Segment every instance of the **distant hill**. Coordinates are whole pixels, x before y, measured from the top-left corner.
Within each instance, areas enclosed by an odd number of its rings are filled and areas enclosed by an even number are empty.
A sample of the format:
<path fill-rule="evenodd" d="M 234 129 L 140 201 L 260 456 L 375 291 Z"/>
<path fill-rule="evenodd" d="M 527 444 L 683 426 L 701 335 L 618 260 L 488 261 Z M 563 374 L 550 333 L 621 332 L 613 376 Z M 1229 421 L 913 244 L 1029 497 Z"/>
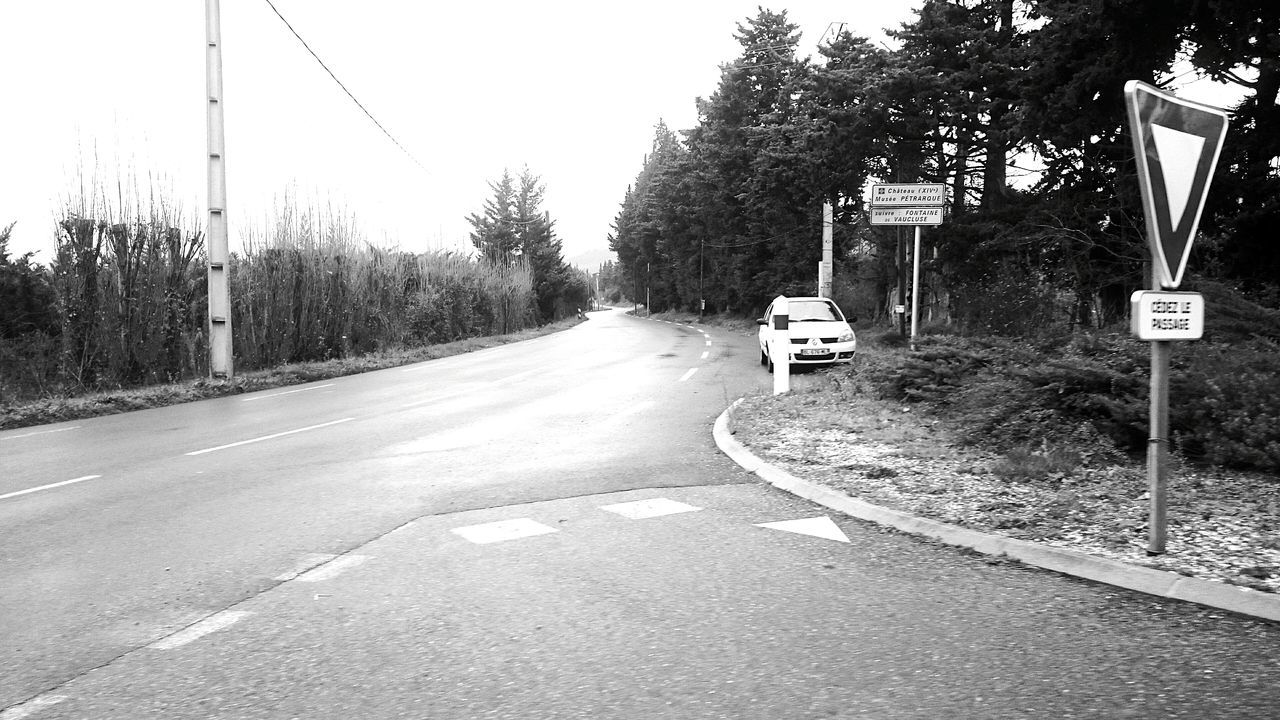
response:
<path fill-rule="evenodd" d="M 590 272 L 594 272 L 598 270 L 601 264 L 609 261 L 616 262 L 617 258 L 615 253 L 607 249 L 599 249 L 585 252 L 566 258 L 566 263 L 570 265 Z"/>

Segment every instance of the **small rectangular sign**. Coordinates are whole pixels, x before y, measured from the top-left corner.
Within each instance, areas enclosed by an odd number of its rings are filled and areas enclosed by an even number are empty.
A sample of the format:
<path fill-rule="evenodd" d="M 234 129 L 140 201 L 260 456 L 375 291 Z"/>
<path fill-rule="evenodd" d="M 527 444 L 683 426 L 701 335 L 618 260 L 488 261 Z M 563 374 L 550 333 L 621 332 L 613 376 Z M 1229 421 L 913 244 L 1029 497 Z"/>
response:
<path fill-rule="evenodd" d="M 941 183 L 925 183 L 905 184 L 872 184 L 870 203 L 871 207 L 942 207 L 945 203 L 945 185 Z"/>
<path fill-rule="evenodd" d="M 872 225 L 940 225 L 943 220 L 943 207 L 905 207 L 887 208 L 871 207 L 870 221 Z"/>
<path fill-rule="evenodd" d="M 1204 327 L 1204 298 L 1200 293 L 1182 292 L 1135 291 L 1131 297 L 1131 333 L 1142 340 L 1157 341 L 1196 340 L 1202 338 Z"/>

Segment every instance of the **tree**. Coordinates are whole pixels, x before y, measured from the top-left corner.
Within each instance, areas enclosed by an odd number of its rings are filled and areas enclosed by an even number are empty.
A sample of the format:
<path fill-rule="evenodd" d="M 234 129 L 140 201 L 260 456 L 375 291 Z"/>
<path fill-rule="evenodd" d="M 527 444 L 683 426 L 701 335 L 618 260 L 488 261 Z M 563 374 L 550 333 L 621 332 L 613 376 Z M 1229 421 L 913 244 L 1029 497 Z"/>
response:
<path fill-rule="evenodd" d="M 42 332 L 51 335 L 58 334 L 59 324 L 55 295 L 43 268 L 32 262 L 32 252 L 14 258 L 9 252 L 9 243 L 14 222 L 0 230 L 0 338 L 14 339 L 30 333 Z"/>
<path fill-rule="evenodd" d="M 513 179 L 509 171 L 505 169 L 498 180 L 488 183 L 493 195 L 484 204 L 483 214 L 471 214 L 467 219 L 473 229 L 469 237 L 473 244 L 488 261 L 506 266 L 511 265 L 520 254 L 520 244 L 517 232 L 515 213 L 516 193 Z"/>

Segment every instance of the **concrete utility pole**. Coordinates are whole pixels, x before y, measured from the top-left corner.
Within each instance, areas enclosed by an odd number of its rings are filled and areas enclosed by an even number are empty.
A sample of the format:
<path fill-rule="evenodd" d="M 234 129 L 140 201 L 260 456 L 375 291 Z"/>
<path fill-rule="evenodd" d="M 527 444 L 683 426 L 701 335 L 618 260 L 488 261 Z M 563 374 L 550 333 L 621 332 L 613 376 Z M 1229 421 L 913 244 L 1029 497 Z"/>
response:
<path fill-rule="evenodd" d="M 220 0 L 206 0 L 206 82 L 208 99 L 207 112 L 207 149 L 208 153 L 207 178 L 208 223 L 207 228 L 209 338 L 210 375 L 215 378 L 230 379 L 233 375 L 232 329 L 230 316 L 229 275 L 230 266 L 226 212 L 226 190 L 222 96 L 222 63 L 220 43 Z"/>
<path fill-rule="evenodd" d="M 829 202 L 824 202 L 822 210 L 822 255 L 819 267 L 819 278 L 818 297 L 831 298 L 833 286 L 833 205 Z"/>

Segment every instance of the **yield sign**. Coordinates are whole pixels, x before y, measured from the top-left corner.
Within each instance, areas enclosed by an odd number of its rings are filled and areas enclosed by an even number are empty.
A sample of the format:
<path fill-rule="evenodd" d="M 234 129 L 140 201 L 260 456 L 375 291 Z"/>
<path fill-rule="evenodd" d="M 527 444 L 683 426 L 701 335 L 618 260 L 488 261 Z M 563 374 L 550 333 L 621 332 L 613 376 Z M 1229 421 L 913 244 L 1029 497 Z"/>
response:
<path fill-rule="evenodd" d="M 1227 127 L 1227 115 L 1224 110 L 1184 100 L 1140 81 L 1128 81 L 1124 89 L 1144 206 L 1149 247 L 1163 288 L 1175 289 L 1180 284 Z"/>

